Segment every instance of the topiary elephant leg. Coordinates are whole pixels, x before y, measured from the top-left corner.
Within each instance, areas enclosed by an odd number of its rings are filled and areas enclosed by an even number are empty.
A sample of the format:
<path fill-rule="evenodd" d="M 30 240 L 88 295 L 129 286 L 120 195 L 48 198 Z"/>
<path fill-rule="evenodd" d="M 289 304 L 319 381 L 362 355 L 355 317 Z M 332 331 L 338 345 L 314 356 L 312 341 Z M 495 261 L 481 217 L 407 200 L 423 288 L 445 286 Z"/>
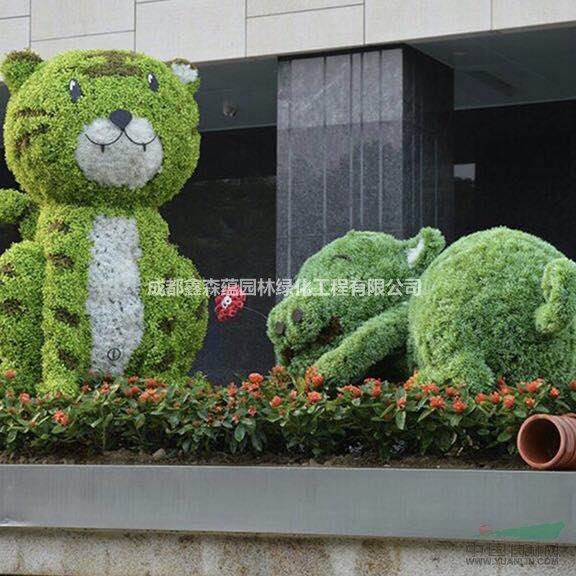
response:
<path fill-rule="evenodd" d="M 41 246 L 31 241 L 23 241 L 14 245 L 0 256 L 0 369 L 4 371 L 10 369 L 15 370 L 16 376 L 12 383 L 15 389 L 32 391 L 41 378 L 41 353 L 43 338 L 41 326 L 42 314 L 42 289 L 45 271 L 45 262 Z"/>
<path fill-rule="evenodd" d="M 327 352 L 319 358 L 315 365 L 318 370 L 325 378 L 328 383 L 339 386 L 359 380 L 367 374 L 370 368 L 406 346 L 408 334 L 407 306 L 400 305 L 369 320 L 347 337 L 334 349 Z"/>
<path fill-rule="evenodd" d="M 465 351 L 456 354 L 441 366 L 435 367 L 425 367 L 419 373 L 418 378 L 419 382 L 434 382 L 438 384 L 443 384 L 449 382 L 455 384 L 464 384 L 473 392 L 483 392 L 490 391 L 494 386 L 496 379 L 494 374 L 490 368 L 486 364 L 479 351 L 474 353 Z"/>

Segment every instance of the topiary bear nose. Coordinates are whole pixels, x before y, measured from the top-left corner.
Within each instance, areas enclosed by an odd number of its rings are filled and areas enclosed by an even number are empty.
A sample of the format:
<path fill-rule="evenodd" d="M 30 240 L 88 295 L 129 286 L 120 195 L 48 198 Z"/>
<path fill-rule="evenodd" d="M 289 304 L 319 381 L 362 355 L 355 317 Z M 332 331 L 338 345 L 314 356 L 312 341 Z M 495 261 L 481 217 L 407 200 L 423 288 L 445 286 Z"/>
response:
<path fill-rule="evenodd" d="M 119 109 L 110 113 L 109 120 L 119 128 L 123 131 L 129 123 L 130 123 L 132 119 L 132 115 L 128 110 Z"/>
<path fill-rule="evenodd" d="M 280 336 L 284 335 L 286 328 L 285 324 L 282 322 L 277 322 L 275 325 L 274 330 L 277 335 Z"/>
<path fill-rule="evenodd" d="M 292 312 L 292 319 L 295 324 L 298 324 L 302 322 L 303 318 L 303 312 L 301 309 L 297 308 Z"/>

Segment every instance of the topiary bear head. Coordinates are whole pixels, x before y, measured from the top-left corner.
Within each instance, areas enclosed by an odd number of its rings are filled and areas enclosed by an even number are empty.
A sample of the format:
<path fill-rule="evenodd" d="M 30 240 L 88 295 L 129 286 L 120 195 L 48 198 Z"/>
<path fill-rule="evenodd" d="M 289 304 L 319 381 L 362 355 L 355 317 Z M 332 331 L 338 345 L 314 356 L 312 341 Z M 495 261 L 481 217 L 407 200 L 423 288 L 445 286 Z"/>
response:
<path fill-rule="evenodd" d="M 302 371 L 323 353 L 336 346 L 347 335 L 371 318 L 406 301 L 410 295 L 409 285 L 417 289 L 417 283 L 408 281 L 417 280 L 446 244 L 440 231 L 430 228 L 423 228 L 417 236 L 407 240 L 399 240 L 388 234 L 368 231 L 352 231 L 327 245 L 304 263 L 289 294 L 271 312 L 268 319 L 268 336 L 274 345 L 279 361 L 286 366 L 294 365 L 294 372 Z"/>
<path fill-rule="evenodd" d="M 55 203 L 125 207 L 142 206 L 159 206 L 177 193 L 195 169 L 199 153 L 198 112 L 194 97 L 199 84 L 197 70 L 183 59 L 165 63 L 134 52 L 92 50 L 67 52 L 45 62 L 31 51 L 9 53 L 0 68 L 11 94 L 6 117 L 4 134 L 7 162 L 22 187 L 38 204 Z"/>

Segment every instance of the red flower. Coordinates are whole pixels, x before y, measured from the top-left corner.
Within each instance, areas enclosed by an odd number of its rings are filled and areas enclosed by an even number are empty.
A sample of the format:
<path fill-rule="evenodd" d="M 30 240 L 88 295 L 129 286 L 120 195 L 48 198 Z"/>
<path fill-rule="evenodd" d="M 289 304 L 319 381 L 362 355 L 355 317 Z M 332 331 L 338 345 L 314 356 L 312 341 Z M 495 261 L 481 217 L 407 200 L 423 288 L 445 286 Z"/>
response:
<path fill-rule="evenodd" d="M 427 383 L 422 386 L 422 389 L 425 394 L 438 394 L 439 392 L 439 387 L 434 383 Z"/>
<path fill-rule="evenodd" d="M 506 395 L 503 399 L 503 403 L 506 409 L 512 409 L 515 403 L 515 399 L 514 396 L 510 395 Z"/>
<path fill-rule="evenodd" d="M 458 398 L 452 403 L 452 407 L 456 413 L 460 413 L 464 412 L 467 406 L 465 402 Z"/>
<path fill-rule="evenodd" d="M 282 403 L 282 398 L 279 396 L 277 395 L 273 397 L 269 404 L 272 408 L 276 408 L 280 406 Z"/>
<path fill-rule="evenodd" d="M 307 394 L 307 399 L 309 404 L 314 404 L 322 400 L 322 394 L 316 391 L 312 391 Z"/>
<path fill-rule="evenodd" d="M 260 384 L 264 381 L 264 377 L 259 373 L 252 373 L 248 376 L 248 380 L 253 384 Z"/>
<path fill-rule="evenodd" d="M 576 380 L 574 380 L 570 383 L 570 387 L 572 391 L 576 391 Z"/>
<path fill-rule="evenodd" d="M 437 395 L 430 398 L 429 403 L 431 408 L 443 408 L 445 407 L 445 403 L 444 399 L 440 396 Z"/>
<path fill-rule="evenodd" d="M 459 395 L 459 391 L 456 388 L 452 387 L 447 387 L 445 391 L 447 396 L 451 398 L 453 398 Z"/>
<path fill-rule="evenodd" d="M 317 370 L 316 366 L 310 366 L 306 371 L 305 376 L 305 380 L 308 385 L 315 389 L 321 388 L 324 382 L 324 378 Z"/>
<path fill-rule="evenodd" d="M 371 393 L 371 394 L 373 398 L 377 398 L 381 396 L 382 391 L 382 387 L 380 381 L 376 381 L 376 382 L 373 386 Z"/>
<path fill-rule="evenodd" d="M 19 400 L 21 404 L 25 405 L 29 403 L 30 401 L 30 395 L 27 393 L 21 393 L 19 396 Z"/>
<path fill-rule="evenodd" d="M 500 394 L 497 392 L 495 391 L 490 394 L 490 401 L 494 404 L 498 404 L 500 401 Z"/>
<path fill-rule="evenodd" d="M 156 388 L 158 387 L 158 381 L 154 378 L 146 378 L 144 382 L 145 386 L 147 389 Z"/>
<path fill-rule="evenodd" d="M 555 398 L 556 398 L 560 395 L 560 391 L 558 388 L 554 387 L 552 387 L 549 393 L 550 397 Z"/>
<path fill-rule="evenodd" d="M 140 388 L 137 386 L 131 386 L 126 389 L 125 388 L 124 394 L 126 397 L 130 397 L 138 395 L 140 392 Z"/>
<path fill-rule="evenodd" d="M 404 397 L 400 398 L 399 398 L 396 403 L 398 409 L 400 410 L 404 410 L 406 405 L 406 398 Z"/>
<path fill-rule="evenodd" d="M 257 410 L 256 407 L 252 406 L 250 406 L 247 412 L 249 416 L 253 417 L 257 414 Z"/>
<path fill-rule="evenodd" d="M 360 398 L 362 395 L 362 391 L 359 387 L 352 385 L 348 385 L 343 387 L 340 389 L 342 392 L 349 392 L 353 399 Z"/>
<path fill-rule="evenodd" d="M 16 371 L 12 369 L 9 369 L 5 371 L 4 375 L 7 380 L 13 380 L 16 376 Z"/>
<path fill-rule="evenodd" d="M 246 294 L 242 290 L 239 285 L 233 284 L 235 285 L 226 286 L 215 298 L 215 311 L 218 322 L 224 322 L 234 317 L 243 309 L 246 298 Z"/>
<path fill-rule="evenodd" d="M 404 382 L 403 387 L 405 390 L 409 390 L 413 387 L 416 382 L 418 376 L 418 372 L 416 371 L 409 379 Z"/>
<path fill-rule="evenodd" d="M 53 415 L 52 419 L 55 423 L 60 425 L 62 426 L 66 426 L 69 424 L 70 420 L 69 415 L 65 412 L 63 410 L 59 410 Z"/>
<path fill-rule="evenodd" d="M 542 379 L 536 379 L 526 384 L 526 389 L 528 392 L 533 394 L 537 392 L 541 385 L 542 385 L 543 381 Z"/>
<path fill-rule="evenodd" d="M 483 393 L 478 393 L 475 398 L 476 403 L 480 404 L 484 402 L 488 399 L 487 395 Z"/>
<path fill-rule="evenodd" d="M 108 382 L 106 382 L 102 384 L 100 388 L 100 392 L 103 394 L 108 394 L 110 391 L 110 387 Z"/>
<path fill-rule="evenodd" d="M 238 391 L 238 387 L 233 383 L 230 383 L 227 388 L 228 394 L 229 397 L 233 398 L 237 395 Z"/>
<path fill-rule="evenodd" d="M 525 403 L 528 408 L 532 408 L 535 406 L 535 402 L 534 398 L 530 397 L 526 397 L 525 402 Z"/>
<path fill-rule="evenodd" d="M 84 384 L 81 388 L 81 392 L 84 394 L 88 394 L 91 390 L 91 389 L 90 385 L 86 384 Z"/>
<path fill-rule="evenodd" d="M 140 378 L 137 376 L 132 376 L 128 378 L 127 381 L 130 384 L 135 384 L 139 382 Z"/>
<path fill-rule="evenodd" d="M 291 390 L 289 394 L 289 399 L 292 400 L 296 400 L 297 398 L 297 390 Z"/>

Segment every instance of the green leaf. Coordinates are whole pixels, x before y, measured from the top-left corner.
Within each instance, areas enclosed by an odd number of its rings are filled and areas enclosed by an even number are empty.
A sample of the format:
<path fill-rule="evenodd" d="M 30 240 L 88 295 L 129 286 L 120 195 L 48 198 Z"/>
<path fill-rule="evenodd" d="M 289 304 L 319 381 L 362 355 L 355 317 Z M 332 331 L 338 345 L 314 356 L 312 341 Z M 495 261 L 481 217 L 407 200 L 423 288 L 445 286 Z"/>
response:
<path fill-rule="evenodd" d="M 507 441 L 511 439 L 512 437 L 512 433 L 508 431 L 505 430 L 499 434 L 497 438 L 497 442 L 502 443 Z"/>
<path fill-rule="evenodd" d="M 418 418 L 417 422 L 420 422 L 429 416 L 434 411 L 431 409 L 426 409 L 428 410 L 423 411 Z"/>
<path fill-rule="evenodd" d="M 398 429 L 403 430 L 405 429 L 406 416 L 406 412 L 402 410 L 403 411 L 398 411 L 395 416 L 395 422 Z"/>
<path fill-rule="evenodd" d="M 237 442 L 242 442 L 246 434 L 246 427 L 241 424 L 236 427 L 234 434 L 234 437 Z"/>

